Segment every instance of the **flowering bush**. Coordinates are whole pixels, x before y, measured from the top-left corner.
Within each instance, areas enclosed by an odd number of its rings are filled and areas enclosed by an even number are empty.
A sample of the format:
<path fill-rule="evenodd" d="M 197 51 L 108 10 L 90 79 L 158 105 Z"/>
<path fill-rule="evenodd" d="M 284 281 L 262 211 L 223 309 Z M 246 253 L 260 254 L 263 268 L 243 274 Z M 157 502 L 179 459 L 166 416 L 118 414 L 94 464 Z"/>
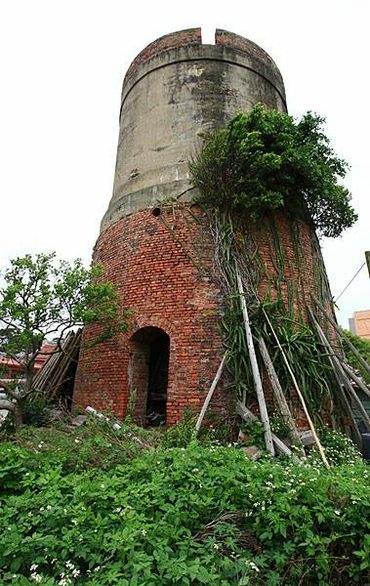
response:
<path fill-rule="evenodd" d="M 28 446 L 0 443 L 0 584 L 25 586 L 37 583 L 49 586 L 64 586 L 77 584 L 135 586 L 144 585 L 279 585 L 344 585 L 367 583 L 370 569 L 370 495 L 368 467 L 359 460 L 327 470 L 318 463 L 265 460 L 257 463 L 249 461 L 236 447 L 204 446 L 193 440 L 187 447 L 146 449 L 122 458 L 121 463 L 115 457 L 105 469 L 81 465 L 81 459 L 63 458 L 62 449 L 56 454 L 48 448 L 48 440 L 38 437 L 36 446 L 29 441 Z M 76 439 L 84 443 L 83 431 L 72 433 L 68 449 L 72 450 Z"/>

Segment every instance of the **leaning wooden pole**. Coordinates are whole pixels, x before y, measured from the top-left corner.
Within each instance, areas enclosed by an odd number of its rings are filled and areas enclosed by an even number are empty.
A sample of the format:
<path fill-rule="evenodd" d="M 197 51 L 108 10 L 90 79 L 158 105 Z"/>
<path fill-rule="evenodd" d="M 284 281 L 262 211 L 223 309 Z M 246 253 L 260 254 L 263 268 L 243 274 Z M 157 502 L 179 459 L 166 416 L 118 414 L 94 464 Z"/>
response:
<path fill-rule="evenodd" d="M 265 310 L 263 308 L 263 313 L 267 322 L 276 341 L 292 381 L 301 403 L 309 425 L 311 431 L 315 442 L 317 446 L 322 459 L 326 467 L 330 469 L 330 466 L 318 436 L 315 429 L 313 422 L 311 418 L 302 393 L 299 386 L 293 371 L 292 370 L 283 348 L 282 347 L 279 340 L 274 328 Z"/>
<path fill-rule="evenodd" d="M 349 347 L 360 363 L 370 375 L 370 366 L 368 362 L 364 358 L 358 350 L 353 344 L 342 328 L 339 326 L 325 309 L 315 296 L 311 292 L 311 297 L 314 302 L 330 323 L 341 337 L 344 338 Z"/>
<path fill-rule="evenodd" d="M 194 436 L 197 436 L 199 432 L 202 423 L 206 412 L 215 390 L 220 379 L 225 364 L 226 358 L 226 353 L 225 353 L 220 364 L 215 377 L 209 390 L 197 420 L 194 432 Z"/>
<path fill-rule="evenodd" d="M 270 424 L 260 374 L 251 331 L 244 291 L 239 271 L 237 269 L 237 279 L 238 291 L 240 296 L 246 335 L 249 357 L 251 365 L 256 393 L 262 422 L 264 429 L 265 440 L 267 451 L 273 456 L 275 452 L 272 437 Z"/>
<path fill-rule="evenodd" d="M 339 392 L 340 392 L 342 401 L 352 422 L 354 432 L 358 446 L 360 446 L 362 439 L 353 411 L 344 391 L 345 387 L 351 396 L 352 387 L 345 374 L 338 359 L 335 354 L 321 327 L 317 321 L 311 309 L 307 306 L 307 311 L 314 327 L 317 333 L 318 339 L 325 349 L 338 385 Z"/>
<path fill-rule="evenodd" d="M 296 462 L 300 461 L 299 459 L 285 443 L 281 440 L 272 432 L 272 437 L 274 444 L 277 453 L 290 457 Z M 260 420 L 247 408 L 239 401 L 236 405 L 236 411 L 241 417 L 244 421 L 249 422 L 255 422 Z"/>
<path fill-rule="evenodd" d="M 346 373 L 355 383 L 364 393 L 369 399 L 370 397 L 370 390 L 362 379 L 355 374 L 352 370 L 350 366 L 343 361 L 342 361 L 340 357 L 338 357 L 339 360 L 343 369 Z"/>
<path fill-rule="evenodd" d="M 260 353 L 276 399 L 281 413 L 290 430 L 291 439 L 296 447 L 299 448 L 301 456 L 305 458 L 305 454 L 302 441 L 300 437 L 281 386 L 279 380 L 269 353 L 264 340 L 261 335 L 258 341 Z"/>

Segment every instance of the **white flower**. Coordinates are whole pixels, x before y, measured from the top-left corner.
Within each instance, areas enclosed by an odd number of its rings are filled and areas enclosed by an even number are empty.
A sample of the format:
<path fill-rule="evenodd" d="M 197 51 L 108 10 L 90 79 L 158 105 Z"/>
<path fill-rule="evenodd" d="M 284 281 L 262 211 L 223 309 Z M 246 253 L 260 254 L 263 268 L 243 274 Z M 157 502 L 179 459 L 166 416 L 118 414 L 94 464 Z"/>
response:
<path fill-rule="evenodd" d="M 147 533 L 148 532 L 144 529 L 142 529 L 141 532 L 141 534 L 145 536 Z"/>
<path fill-rule="evenodd" d="M 76 438 L 75 438 L 74 442 L 77 444 L 81 443 L 80 442 L 80 440 Z"/>
<path fill-rule="evenodd" d="M 30 568 L 30 570 L 31 572 L 37 570 L 38 566 L 38 564 L 32 564 Z"/>
<path fill-rule="evenodd" d="M 249 565 L 250 568 L 257 572 L 261 571 L 260 570 L 258 567 L 253 561 L 249 560 L 250 561 L 246 561 L 246 565 Z"/>
<path fill-rule="evenodd" d="M 42 577 L 41 575 L 36 573 L 37 572 L 33 572 L 30 577 L 37 583 L 40 583 L 42 581 Z"/>
<path fill-rule="evenodd" d="M 71 584 L 71 579 L 68 577 L 62 577 L 60 581 L 58 583 L 59 586 L 69 586 L 67 585 Z"/>
<path fill-rule="evenodd" d="M 339 516 L 339 515 L 342 513 L 338 510 L 333 511 L 335 512 L 335 514 Z"/>
<path fill-rule="evenodd" d="M 72 576 L 75 578 L 77 578 L 80 574 L 80 570 L 76 569 L 75 568 L 72 572 Z"/>

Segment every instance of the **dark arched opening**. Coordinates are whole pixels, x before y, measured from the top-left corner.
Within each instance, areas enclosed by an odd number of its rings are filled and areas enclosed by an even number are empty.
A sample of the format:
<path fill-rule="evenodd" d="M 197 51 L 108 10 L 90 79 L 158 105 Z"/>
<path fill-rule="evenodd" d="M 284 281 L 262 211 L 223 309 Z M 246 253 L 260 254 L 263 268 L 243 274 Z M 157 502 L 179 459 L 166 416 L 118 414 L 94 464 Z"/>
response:
<path fill-rule="evenodd" d="M 132 350 L 130 368 L 130 391 L 135 400 L 135 418 L 138 423 L 149 426 L 158 426 L 166 423 L 166 414 L 169 360 L 170 350 L 170 339 L 164 330 L 151 326 L 139 329 L 132 337 Z"/>

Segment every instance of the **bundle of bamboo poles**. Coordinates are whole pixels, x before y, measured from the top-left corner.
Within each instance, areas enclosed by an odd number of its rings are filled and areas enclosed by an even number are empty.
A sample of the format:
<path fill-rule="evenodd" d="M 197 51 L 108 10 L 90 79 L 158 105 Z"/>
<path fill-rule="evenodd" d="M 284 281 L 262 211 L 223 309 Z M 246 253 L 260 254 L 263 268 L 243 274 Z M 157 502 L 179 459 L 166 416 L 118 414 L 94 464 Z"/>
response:
<path fill-rule="evenodd" d="M 353 370 L 347 363 L 342 353 L 337 352 L 324 333 L 315 314 L 311 308 L 307 308 L 310 319 L 318 340 L 322 346 L 327 356 L 336 379 L 338 392 L 338 398 L 344 411 L 349 418 L 355 439 L 358 446 L 361 447 L 362 441 L 362 437 L 354 411 L 354 407 L 357 408 L 362 425 L 366 432 L 370 432 L 370 418 L 357 392 L 362 391 L 364 395 L 370 398 L 370 390 L 361 376 L 357 376 Z M 332 318 L 315 296 L 311 294 L 312 299 L 316 306 L 336 331 L 342 341 L 346 342 L 358 360 L 360 365 L 370 374 L 370 366 L 356 348 L 345 333 Z"/>
<path fill-rule="evenodd" d="M 50 399 L 55 398 L 66 380 L 67 373 L 72 363 L 77 361 L 80 346 L 82 330 L 81 329 L 76 332 L 69 332 L 65 339 L 63 340 L 59 351 L 53 352 L 40 370 L 34 378 L 33 385 L 36 390 L 44 394 Z"/>

